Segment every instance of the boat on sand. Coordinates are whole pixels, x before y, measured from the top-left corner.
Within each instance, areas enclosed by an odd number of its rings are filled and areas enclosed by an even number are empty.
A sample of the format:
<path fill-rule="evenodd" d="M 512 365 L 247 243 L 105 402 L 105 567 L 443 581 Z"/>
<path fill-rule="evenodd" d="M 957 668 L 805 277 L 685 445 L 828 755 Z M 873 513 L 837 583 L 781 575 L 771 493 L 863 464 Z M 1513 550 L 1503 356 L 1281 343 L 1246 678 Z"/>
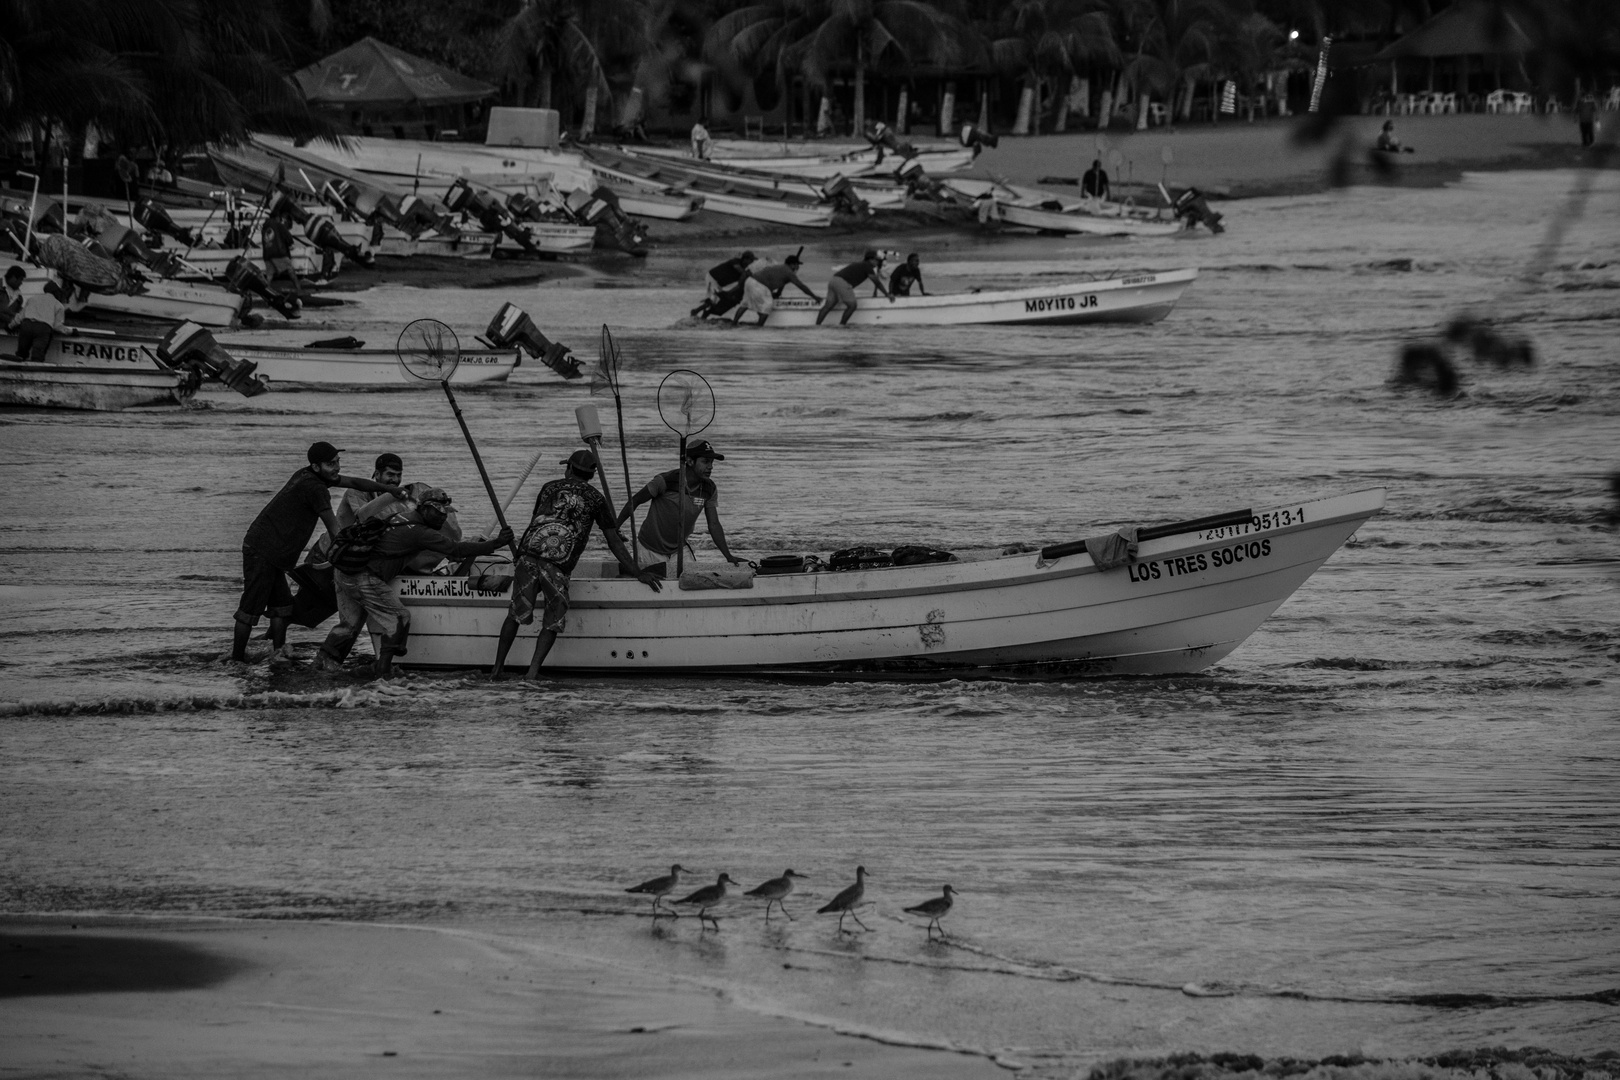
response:
<path fill-rule="evenodd" d="M 1142 529 L 1134 558 L 1110 561 L 1111 536 L 1052 545 L 1038 551 L 989 559 L 843 571 L 754 576 L 743 589 L 679 588 L 671 581 L 659 594 L 618 574 L 617 563 L 582 561 L 571 579 L 569 620 L 544 664 L 546 673 L 789 675 L 859 678 L 1057 678 L 1188 673 L 1202 670 L 1231 653 L 1385 503 L 1383 489 L 1370 490 Z M 508 603 L 511 576 L 487 572 L 474 576 L 400 577 L 400 594 L 413 618 L 406 666 L 443 669 L 489 667 Z M 521 668 L 532 654 L 537 627 L 524 627 L 508 660 Z"/>
<path fill-rule="evenodd" d="M 0 357 L 0 406 L 38 407 L 90 411 L 118 411 L 133 407 L 181 403 L 192 397 L 197 380 L 188 373 L 166 369 L 147 359 L 142 367 L 134 364 L 107 367 L 20 362 Z M 15 347 L 13 340 L 0 347 Z"/>
<path fill-rule="evenodd" d="M 1196 268 L 1129 275 L 1105 280 L 1070 282 L 1006 290 L 903 296 L 890 301 L 880 297 L 863 298 L 848 322 L 853 326 L 913 325 L 1068 324 L 1103 322 L 1151 323 L 1164 318 L 1199 274 Z M 764 326 L 773 328 L 815 326 L 820 305 L 808 297 L 782 296 Z M 837 325 L 841 311 L 830 312 L 824 325 Z M 757 318 L 745 313 L 745 322 Z"/>

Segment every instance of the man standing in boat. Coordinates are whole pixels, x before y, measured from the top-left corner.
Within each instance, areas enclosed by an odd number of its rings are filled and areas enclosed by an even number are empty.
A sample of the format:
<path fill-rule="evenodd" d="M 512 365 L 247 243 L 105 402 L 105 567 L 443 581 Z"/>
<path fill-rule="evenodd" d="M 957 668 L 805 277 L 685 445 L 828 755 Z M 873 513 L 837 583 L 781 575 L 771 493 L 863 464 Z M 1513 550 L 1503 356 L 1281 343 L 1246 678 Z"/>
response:
<path fill-rule="evenodd" d="M 888 291 L 891 298 L 911 295 L 912 286 L 915 285 L 918 295 L 928 295 L 924 287 L 920 271 L 920 255 L 913 253 L 895 269 L 890 278 Z"/>
<path fill-rule="evenodd" d="M 854 289 L 867 281 L 871 281 L 875 289 L 884 296 L 888 296 L 880 277 L 881 259 L 876 251 L 868 249 L 860 261 L 848 265 L 837 271 L 829 281 L 826 298 L 817 316 L 816 324 L 820 325 L 831 311 L 842 305 L 845 309 L 841 317 L 840 325 L 846 325 L 859 305 Z"/>
<path fill-rule="evenodd" d="M 616 525 L 628 520 L 639 505 L 651 504 L 638 535 L 641 568 L 666 577 L 668 565 L 693 533 L 698 515 L 703 514 L 710 535 L 721 554 L 733 565 L 744 561 L 731 553 L 718 514 L 718 490 L 711 478 L 714 460 L 725 460 L 706 439 L 687 445 L 685 462 L 686 490 L 684 499 L 679 492 L 681 481 L 679 469 L 657 475 L 628 501 L 618 515 Z"/>
<path fill-rule="evenodd" d="M 566 624 L 569 579 L 588 540 L 593 525 L 599 528 L 622 570 L 656 591 L 662 589 L 657 575 L 637 568 L 621 537 L 605 497 L 590 483 L 598 468 L 594 451 L 584 449 L 576 451 L 564 462 L 564 476 L 541 487 L 531 521 L 516 549 L 512 600 L 501 630 L 492 676 L 500 680 L 519 625 L 534 621 L 537 600 L 544 592 L 541 628 L 528 671 L 534 677 Z"/>
<path fill-rule="evenodd" d="M 307 452 L 308 465 L 296 471 L 253 521 L 242 542 L 244 589 L 235 618 L 232 660 L 245 662 L 248 639 L 260 616 L 269 613 L 273 655 L 287 660 L 286 633 L 293 603 L 287 577 L 307 545 L 317 521 L 324 523 L 330 536 L 339 531 L 328 491 L 332 486 L 405 497 L 409 494 L 400 487 L 387 487 L 374 481 L 340 475 L 340 450 L 324 440 L 313 444 Z"/>
<path fill-rule="evenodd" d="M 790 283 L 794 285 L 819 304 L 822 298 L 813 292 L 798 276 L 797 272 L 801 264 L 799 254 L 789 255 L 782 264 L 768 265 L 757 271 L 751 271 L 743 283 L 743 301 L 738 307 L 733 320 L 734 325 L 739 323 L 745 312 L 752 311 L 758 314 L 758 325 L 763 326 L 774 309 L 776 300 Z"/>
<path fill-rule="evenodd" d="M 1094 160 L 1091 167 L 1084 174 L 1081 180 L 1081 195 L 1107 201 L 1110 196 L 1110 187 L 1108 174 L 1101 166 L 1100 158 Z"/>
<path fill-rule="evenodd" d="M 363 567 L 351 570 L 343 569 L 341 551 L 335 555 L 334 580 L 339 620 L 322 645 L 316 668 L 325 671 L 341 670 L 341 665 L 368 620 L 382 642 L 373 670 L 377 678 L 390 678 L 393 658 L 406 655 L 411 619 L 397 592 L 396 580 L 411 561 L 425 552 L 456 559 L 488 555 L 511 544 L 514 535 L 505 527 L 495 537 L 484 541 L 460 541 L 442 531 L 451 510 L 451 496 L 441 489 L 431 488 L 421 494 L 416 510 L 406 514 L 377 537 L 373 551 Z"/>

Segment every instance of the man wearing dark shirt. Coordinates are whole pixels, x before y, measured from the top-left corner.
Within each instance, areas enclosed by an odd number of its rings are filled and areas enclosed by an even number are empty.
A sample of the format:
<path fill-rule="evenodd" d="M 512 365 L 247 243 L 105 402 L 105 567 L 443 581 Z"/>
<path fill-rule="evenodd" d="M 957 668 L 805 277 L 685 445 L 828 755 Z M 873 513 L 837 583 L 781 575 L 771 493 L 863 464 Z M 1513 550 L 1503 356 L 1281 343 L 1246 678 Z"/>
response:
<path fill-rule="evenodd" d="M 232 660 L 245 661 L 247 642 L 259 617 L 269 611 L 270 635 L 275 655 L 286 658 L 285 641 L 288 621 L 292 611 L 292 597 L 286 576 L 296 565 L 319 520 L 333 536 L 338 531 L 328 492 L 334 486 L 408 497 L 407 491 L 365 479 L 340 475 L 340 450 L 323 440 L 312 445 L 307 452 L 308 467 L 298 470 L 255 518 L 242 542 L 244 590 L 236 613 Z"/>
<path fill-rule="evenodd" d="M 661 586 L 657 576 L 637 568 L 618 531 L 605 497 L 590 484 L 598 465 L 592 450 L 577 450 L 564 462 L 564 476 L 543 486 L 537 497 L 531 522 L 517 546 L 511 606 L 501 629 L 492 677 L 500 680 L 519 625 L 533 623 L 537 598 L 544 593 L 541 627 L 526 677 L 537 678 L 540 667 L 566 623 L 569 579 L 588 541 L 593 525 L 599 528 L 622 570 L 658 592 Z"/>
<path fill-rule="evenodd" d="M 908 256 L 905 262 L 898 266 L 891 276 L 889 283 L 889 294 L 891 298 L 911 295 L 911 289 L 914 283 L 919 295 L 927 295 L 920 272 L 920 255 L 913 253 Z"/>
<path fill-rule="evenodd" d="M 416 510 L 403 516 L 402 522 L 387 529 L 376 542 L 374 553 L 364 569 L 353 573 L 335 567 L 334 578 L 339 620 L 323 644 L 316 666 L 321 670 L 338 670 L 367 621 L 382 640 L 373 671 L 378 678 L 390 678 L 392 659 L 406 654 L 411 619 L 395 588 L 395 580 L 412 558 L 424 552 L 433 552 L 455 559 L 489 554 L 512 543 L 513 535 L 508 527 L 488 541 L 458 541 L 442 532 L 451 508 L 451 497 L 441 489 L 431 488 L 420 497 Z"/>
<path fill-rule="evenodd" d="M 1110 188 L 1108 175 L 1102 167 L 1099 159 L 1094 159 L 1092 166 L 1083 175 L 1081 183 L 1081 195 L 1087 197 L 1092 197 L 1107 200 L 1110 194 Z"/>
<path fill-rule="evenodd" d="M 721 315 L 732 307 L 741 297 L 747 270 L 754 260 L 753 252 L 745 251 L 738 256 L 715 266 L 708 273 L 706 283 L 707 291 L 705 300 L 691 311 L 691 316 L 700 318 Z"/>
<path fill-rule="evenodd" d="M 867 250 L 860 261 L 848 265 L 837 271 L 829 281 L 826 298 L 817 316 L 816 324 L 820 326 L 828 314 L 841 304 L 845 309 L 841 317 L 840 325 L 846 325 L 859 305 L 854 289 L 869 279 L 880 294 L 887 295 L 880 278 L 881 260 L 875 250 Z"/>
<path fill-rule="evenodd" d="M 797 275 L 801 263 L 799 255 L 789 255 L 783 264 L 766 266 L 751 273 L 744 282 L 742 303 L 738 307 L 733 320 L 734 325 L 739 323 L 744 313 L 751 310 L 758 314 L 758 325 L 763 326 L 774 309 L 775 303 L 788 284 L 792 284 L 818 303 L 822 300 Z"/>
<path fill-rule="evenodd" d="M 1583 148 L 1589 148 L 1593 145 L 1595 138 L 1595 125 L 1597 109 L 1597 102 L 1594 95 L 1589 90 L 1577 102 L 1575 111 L 1580 133 L 1581 144 Z"/>

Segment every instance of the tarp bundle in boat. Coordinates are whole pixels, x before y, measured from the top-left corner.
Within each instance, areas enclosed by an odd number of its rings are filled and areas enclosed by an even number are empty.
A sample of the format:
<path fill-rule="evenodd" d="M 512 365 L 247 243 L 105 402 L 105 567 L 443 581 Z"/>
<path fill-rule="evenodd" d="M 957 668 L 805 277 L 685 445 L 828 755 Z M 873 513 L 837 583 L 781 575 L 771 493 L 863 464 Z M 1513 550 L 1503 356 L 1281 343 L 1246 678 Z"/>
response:
<path fill-rule="evenodd" d="M 115 292 L 133 295 L 142 291 L 140 280 L 116 260 L 94 253 L 65 236 L 57 233 L 37 238 L 36 259 L 41 266 L 54 270 L 69 280 L 101 292 Z"/>

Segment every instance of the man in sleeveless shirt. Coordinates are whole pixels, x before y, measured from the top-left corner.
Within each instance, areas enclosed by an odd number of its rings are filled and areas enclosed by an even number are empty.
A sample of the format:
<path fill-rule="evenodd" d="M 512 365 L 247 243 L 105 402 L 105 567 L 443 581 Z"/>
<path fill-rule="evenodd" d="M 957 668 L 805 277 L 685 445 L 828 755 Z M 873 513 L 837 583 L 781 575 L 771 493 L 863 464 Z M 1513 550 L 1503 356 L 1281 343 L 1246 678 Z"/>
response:
<path fill-rule="evenodd" d="M 627 502 L 619 514 L 616 524 L 625 522 L 639 505 L 651 504 L 637 536 L 641 567 L 664 574 L 680 548 L 692 534 L 700 512 L 705 518 L 708 530 L 721 554 L 733 565 L 744 561 L 731 553 L 719 518 L 717 485 L 710 478 L 715 460 L 725 460 L 707 440 L 699 440 L 688 445 L 686 452 L 686 492 L 684 500 L 680 494 L 680 469 L 657 475 Z"/>

